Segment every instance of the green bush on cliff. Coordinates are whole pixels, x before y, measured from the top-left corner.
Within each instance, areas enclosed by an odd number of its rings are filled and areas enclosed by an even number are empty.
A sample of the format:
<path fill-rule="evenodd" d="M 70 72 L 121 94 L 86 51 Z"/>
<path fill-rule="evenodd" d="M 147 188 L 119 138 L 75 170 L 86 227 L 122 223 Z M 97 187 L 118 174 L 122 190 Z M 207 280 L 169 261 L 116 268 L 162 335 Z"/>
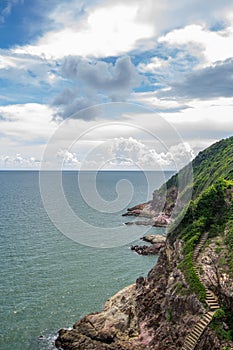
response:
<path fill-rule="evenodd" d="M 207 232 L 211 232 L 213 236 L 221 230 L 228 220 L 230 211 L 229 204 L 227 201 L 227 191 L 232 187 L 233 189 L 233 183 L 229 181 L 219 178 L 216 183 L 205 189 L 195 201 L 191 201 L 190 205 L 184 217 L 179 226 L 173 234 L 179 234 L 184 241 L 186 241 L 195 234 Z"/>
<path fill-rule="evenodd" d="M 197 157 L 192 161 L 194 176 L 194 181 L 193 198 L 197 198 L 201 192 L 213 184 L 221 177 L 227 180 L 233 180 L 233 137 L 220 141 L 214 144 L 205 150 L 199 153 Z"/>
<path fill-rule="evenodd" d="M 175 231 L 184 242 L 183 250 L 184 258 L 183 262 L 179 265 L 183 272 L 191 290 L 196 293 L 201 301 L 204 301 L 205 297 L 205 289 L 194 269 L 192 258 L 196 246 L 201 237 L 204 232 L 209 232 L 209 237 L 215 237 L 219 232 L 223 232 L 225 226 L 229 219 L 229 215 L 231 214 L 231 206 L 228 200 L 231 196 L 229 190 L 231 191 L 233 187 L 233 182 L 219 178 L 216 182 L 203 191 L 197 199 L 192 201 L 182 221 L 179 226 Z M 228 244 L 232 252 L 233 242 L 233 224 L 226 238 L 226 244 Z M 233 265 L 232 267 L 232 273 L 233 271 Z"/>
<path fill-rule="evenodd" d="M 228 226 L 229 224 L 229 229 L 226 236 L 225 241 L 225 243 L 229 249 L 229 250 L 233 250 L 233 221 L 229 221 Z"/>
<path fill-rule="evenodd" d="M 228 223 L 228 227 L 225 239 L 225 241 L 224 241 L 226 245 L 228 250 L 228 254 L 226 258 L 226 262 L 229 268 L 229 272 L 232 278 L 233 276 L 233 220 L 230 220 Z"/>
<path fill-rule="evenodd" d="M 178 225 L 174 222 L 169 229 L 168 238 L 171 245 L 178 237 L 184 242 L 183 249 L 184 260 L 179 265 L 184 274 L 191 291 L 196 292 L 200 300 L 204 301 L 205 289 L 194 269 L 192 258 L 196 246 L 205 232 L 208 232 L 209 238 L 214 237 L 220 234 L 222 235 L 230 219 L 233 221 L 233 137 L 218 142 L 198 154 L 198 156 L 192 161 L 193 173 L 193 187 L 192 198 L 188 207 L 182 209 L 177 219 Z M 167 182 L 158 192 L 167 188 L 168 194 L 170 189 L 179 188 L 179 198 L 182 204 L 181 198 L 190 190 L 190 185 L 185 180 L 187 174 L 190 170 L 190 166 L 186 166 L 177 174 L 171 177 Z M 225 239 L 225 244 L 229 247 L 227 256 L 225 258 L 233 277 L 233 223 Z"/>
<path fill-rule="evenodd" d="M 213 330 L 214 330 L 216 334 L 219 339 L 227 341 L 231 341 L 233 338 L 233 333 L 231 325 L 232 321 L 231 319 L 232 317 L 232 313 L 226 310 L 226 311 L 222 309 L 218 309 L 215 313 L 213 317 L 212 321 L 210 325 Z M 227 329 L 225 327 L 226 323 L 227 324 L 231 326 Z M 229 316 L 231 313 L 231 317 L 229 319 Z"/>
<path fill-rule="evenodd" d="M 200 301 L 205 302 L 206 292 L 204 285 L 201 282 L 199 278 L 194 269 L 193 263 L 192 261 L 193 253 L 189 252 L 185 257 L 183 261 L 179 264 L 179 268 L 181 269 L 184 274 L 186 281 L 189 285 L 190 291 L 196 293 Z"/>
<path fill-rule="evenodd" d="M 184 254 L 192 253 L 193 252 L 198 241 L 200 236 L 200 234 L 195 233 L 185 244 L 183 250 Z"/>

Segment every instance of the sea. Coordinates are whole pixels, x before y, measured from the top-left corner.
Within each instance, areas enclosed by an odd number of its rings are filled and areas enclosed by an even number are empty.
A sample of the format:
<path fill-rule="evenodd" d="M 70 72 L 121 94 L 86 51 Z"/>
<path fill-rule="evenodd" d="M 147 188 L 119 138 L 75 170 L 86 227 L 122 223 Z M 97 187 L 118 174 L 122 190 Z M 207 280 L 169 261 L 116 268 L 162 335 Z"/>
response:
<path fill-rule="evenodd" d="M 59 328 L 69 328 L 79 319 L 88 313 L 101 310 L 106 300 L 124 287 L 135 282 L 139 276 L 146 276 L 157 260 L 157 256 L 141 256 L 130 250 L 131 244 L 141 244 L 140 238 L 145 234 L 164 234 L 164 229 L 130 225 L 125 225 L 125 221 L 133 221 L 135 218 L 121 216 L 127 208 L 152 198 L 152 190 L 157 188 L 172 175 L 172 172 L 155 172 L 127 171 L 100 171 L 95 178 L 95 190 L 98 196 L 93 194 L 93 179 L 88 171 L 78 182 L 78 171 L 63 171 L 61 175 L 64 196 L 74 215 L 78 216 L 80 222 L 87 223 L 81 237 L 76 233 L 84 229 L 73 222 L 69 223 L 68 230 L 61 228 L 51 216 L 51 207 L 49 211 L 41 192 L 40 171 L 0 171 L 0 346 L 0 350 L 55 350 L 54 341 Z M 113 208 L 110 202 L 117 201 L 122 191 L 118 191 L 124 180 L 130 191 L 128 203 L 124 197 L 121 204 Z M 57 172 L 49 172 L 48 182 L 44 181 L 43 188 L 50 192 L 53 185 L 53 178 L 57 177 Z M 56 191 L 53 191 L 52 203 L 54 212 L 59 211 L 60 198 L 56 199 Z M 109 203 L 110 210 L 98 209 L 98 200 L 94 202 L 94 197 L 103 199 L 105 204 Z M 121 232 L 122 241 L 111 239 L 109 244 L 108 233 L 114 228 L 115 237 Z M 63 223 L 69 222 L 65 211 L 58 215 Z M 89 233 L 89 229 L 95 232 L 95 239 Z M 92 209 L 91 200 L 92 196 L 94 205 Z M 76 235 L 72 236 L 74 230 Z"/>

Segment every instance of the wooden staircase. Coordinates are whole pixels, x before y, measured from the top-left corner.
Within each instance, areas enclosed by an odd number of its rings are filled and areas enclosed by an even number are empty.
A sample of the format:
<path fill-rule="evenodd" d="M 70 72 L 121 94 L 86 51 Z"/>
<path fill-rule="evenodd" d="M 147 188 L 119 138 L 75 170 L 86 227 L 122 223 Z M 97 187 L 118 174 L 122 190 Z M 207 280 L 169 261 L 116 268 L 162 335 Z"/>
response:
<path fill-rule="evenodd" d="M 182 347 L 182 350 L 194 350 L 199 340 L 199 339 L 206 328 L 211 321 L 216 310 L 220 308 L 217 297 L 213 292 L 206 288 L 206 296 L 205 300 L 207 305 L 208 305 L 209 310 L 199 321 L 194 327 L 186 338 Z M 197 259 L 199 255 L 201 249 L 205 243 L 208 238 L 208 234 L 206 233 L 205 233 L 196 247 L 193 254 L 193 261 L 194 269 L 201 281 L 202 277 L 200 271 L 200 267 L 202 267 L 197 264 Z"/>

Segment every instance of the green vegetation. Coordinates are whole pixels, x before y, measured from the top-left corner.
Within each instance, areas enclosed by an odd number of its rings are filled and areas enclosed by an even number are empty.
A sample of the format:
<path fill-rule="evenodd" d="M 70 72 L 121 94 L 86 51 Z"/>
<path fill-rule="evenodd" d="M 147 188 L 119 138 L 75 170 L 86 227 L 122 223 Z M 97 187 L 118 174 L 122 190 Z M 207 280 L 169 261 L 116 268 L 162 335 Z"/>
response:
<path fill-rule="evenodd" d="M 181 269 L 184 274 L 186 280 L 189 285 L 190 292 L 195 292 L 197 295 L 200 301 L 205 302 L 206 292 L 204 285 L 203 285 L 195 271 L 194 268 L 192 260 L 192 252 L 191 252 L 185 256 L 183 260 L 179 265 L 178 267 Z"/>
<path fill-rule="evenodd" d="M 169 308 L 167 318 L 168 322 L 171 322 L 172 320 L 172 312 Z"/>
<path fill-rule="evenodd" d="M 175 229 L 171 228 L 168 237 L 171 244 L 179 237 L 184 242 L 183 249 L 183 259 L 179 266 L 182 271 L 189 286 L 189 292 L 195 292 L 201 301 L 205 301 L 205 289 L 193 266 L 193 254 L 196 246 L 205 232 L 208 232 L 208 236 L 210 240 L 215 237 L 221 236 L 219 240 L 216 240 L 216 253 L 220 256 L 219 260 L 223 267 L 229 269 L 233 278 L 233 176 L 233 137 L 218 142 L 202 152 L 192 161 L 193 171 L 193 188 L 192 199 L 187 209 L 185 207 L 179 217 L 183 217 L 179 225 L 174 224 Z M 190 166 L 188 166 L 172 177 L 167 182 L 158 192 L 159 195 L 165 187 L 169 193 L 172 193 L 173 189 L 185 183 L 185 177 L 190 170 Z M 181 197 L 185 195 L 190 188 L 180 188 L 182 193 Z M 183 293 L 183 287 L 176 285 L 177 293 Z M 224 232 L 226 233 L 224 238 Z"/>
<path fill-rule="evenodd" d="M 215 312 L 213 319 L 210 325 L 210 326 L 215 332 L 218 338 L 222 340 L 228 341 L 232 341 L 233 337 L 233 317 L 232 313 L 227 310 L 220 309 Z M 226 327 L 227 323 L 230 326 Z"/>
<path fill-rule="evenodd" d="M 205 232 L 209 232 L 211 237 L 217 236 L 219 232 L 223 232 L 225 227 L 229 220 L 229 216 L 233 215 L 233 206 L 229 200 L 233 194 L 233 181 L 226 180 L 222 178 L 218 178 L 215 183 L 211 185 L 200 194 L 198 198 L 192 200 L 186 213 L 178 228 L 174 230 L 171 236 L 175 236 L 179 235 L 186 243 L 191 239 L 197 242 L 200 236 Z M 193 244 L 190 241 L 189 244 Z"/>
<path fill-rule="evenodd" d="M 224 303 L 224 298 L 221 294 L 221 286 L 218 274 L 222 272 L 226 273 L 233 278 L 233 137 L 216 143 L 202 152 L 192 161 L 193 175 L 193 183 L 191 184 L 186 181 L 189 177 L 190 173 L 190 165 L 186 166 L 177 174 L 173 176 L 158 190 L 154 194 L 152 205 L 156 208 L 157 201 L 166 194 L 166 199 L 164 211 L 169 214 L 174 206 L 176 201 L 180 209 L 179 217 L 169 228 L 168 239 L 171 245 L 179 238 L 183 241 L 182 260 L 177 267 L 182 271 L 188 286 L 188 288 L 180 282 L 177 282 L 174 287 L 175 293 L 179 295 L 187 295 L 195 292 L 201 302 L 206 306 L 205 300 L 206 296 L 206 289 L 195 270 L 193 262 L 193 257 L 195 249 L 202 236 L 208 232 L 208 239 L 205 244 L 205 247 L 211 243 L 215 253 L 208 258 L 213 259 L 213 268 L 216 274 L 216 281 L 219 295 L 219 299 L 223 304 L 221 309 L 217 310 L 210 325 L 215 332 L 219 339 L 227 342 L 233 340 L 233 312 L 225 307 L 230 303 Z M 191 187 L 193 188 L 191 200 L 187 208 L 183 203 L 188 203 L 184 199 L 189 197 Z M 169 309 L 167 316 L 168 321 L 172 321 L 172 313 Z M 200 268 L 200 273 L 204 274 L 204 270 Z M 178 201 L 176 197 L 179 188 Z M 224 350 L 229 350 L 226 346 Z"/>
<path fill-rule="evenodd" d="M 228 223 L 226 230 L 226 235 L 224 243 L 226 244 L 228 251 L 228 253 L 225 259 L 225 263 L 228 267 L 229 269 L 229 273 L 232 278 L 233 278 L 233 220 L 230 220 Z"/>
<path fill-rule="evenodd" d="M 200 193 L 214 183 L 221 177 L 227 180 L 233 180 L 233 137 L 220 141 L 203 151 L 192 161 L 194 173 L 194 190 L 193 197 L 196 198 L 200 195 Z"/>
<path fill-rule="evenodd" d="M 205 289 L 194 269 L 192 258 L 194 250 L 202 235 L 207 231 L 211 237 L 216 236 L 219 232 L 223 231 L 225 226 L 228 221 L 229 213 L 231 209 L 227 200 L 227 195 L 229 195 L 229 190 L 232 190 L 233 186 L 233 182 L 219 178 L 216 182 L 203 191 L 197 199 L 191 201 L 190 205 L 182 221 L 178 227 L 172 234 L 176 236 L 178 235 L 184 242 L 183 250 L 184 258 L 179 267 L 182 271 L 189 285 L 191 291 L 196 293 L 200 300 L 200 301 L 204 302 L 205 296 Z M 226 242 L 231 248 L 233 243 L 233 234 L 229 233 L 226 238 Z M 223 249 L 218 246 L 218 253 Z"/>

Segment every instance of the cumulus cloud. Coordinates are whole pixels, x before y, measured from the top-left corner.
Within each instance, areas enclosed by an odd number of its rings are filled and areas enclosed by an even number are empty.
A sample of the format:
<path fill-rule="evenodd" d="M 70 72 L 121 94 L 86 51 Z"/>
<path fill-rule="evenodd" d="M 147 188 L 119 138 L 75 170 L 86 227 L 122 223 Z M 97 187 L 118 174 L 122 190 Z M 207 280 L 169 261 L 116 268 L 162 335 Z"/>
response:
<path fill-rule="evenodd" d="M 183 81 L 171 84 L 171 90 L 159 93 L 158 95 L 162 97 L 170 96 L 171 97 L 176 97 L 186 99 L 192 99 L 199 98 L 197 99 L 207 100 L 212 98 L 223 97 L 233 97 L 233 58 L 221 62 L 217 62 L 211 66 L 202 69 L 198 69 L 187 75 Z"/>
<path fill-rule="evenodd" d="M 0 165 L 1 169 L 8 169 L 6 168 L 15 169 L 23 168 L 26 169 L 32 169 L 39 168 L 41 163 L 40 160 L 32 156 L 28 157 L 23 156 L 19 153 L 11 156 L 7 155 L 0 155 Z"/>
<path fill-rule="evenodd" d="M 60 59 L 67 55 L 79 55 L 85 57 L 89 56 L 102 57 L 106 57 L 112 55 L 120 55 L 137 47 L 137 41 L 144 39 L 151 38 L 154 33 L 153 26 L 147 22 L 138 21 L 138 16 L 140 5 L 140 1 L 125 3 L 105 3 L 95 6 L 90 6 L 90 8 L 83 6 L 83 12 L 86 14 L 77 22 L 76 10 L 72 17 L 72 10 L 67 14 L 65 10 L 65 20 L 60 21 L 63 14 L 61 12 L 62 6 L 58 7 L 54 10 L 54 16 L 51 15 L 53 20 L 60 24 L 56 29 L 46 33 L 33 45 L 27 45 L 23 47 L 18 47 L 15 52 L 26 53 L 42 56 L 43 55 L 50 58 Z M 74 1 L 70 6 L 74 7 Z"/>
<path fill-rule="evenodd" d="M 122 137 L 121 138 L 113 140 L 112 146 L 110 149 L 113 158 L 118 159 L 125 159 L 129 160 L 134 164 L 140 167 L 144 167 L 153 169 L 153 167 L 165 166 L 169 166 L 169 162 L 166 157 L 166 156 L 163 152 L 159 154 L 155 149 L 150 149 L 144 144 L 142 142 L 130 137 L 126 139 Z"/>
<path fill-rule="evenodd" d="M 232 44 L 233 38 L 233 20 L 229 20 L 228 27 L 220 31 L 212 31 L 208 29 L 205 25 L 195 24 L 191 24 L 179 29 L 175 29 L 169 32 L 165 35 L 160 37 L 158 40 L 159 43 L 165 43 L 170 46 L 186 49 L 187 52 L 191 53 L 195 56 L 199 57 L 202 65 L 205 66 L 210 64 L 216 61 L 220 61 L 233 57 L 233 48 Z"/>
<path fill-rule="evenodd" d="M 68 150 L 60 149 L 57 153 L 57 158 L 59 163 L 60 163 L 64 166 L 76 167 L 80 167 L 81 164 L 77 157 L 77 154 L 69 151 Z"/>
<path fill-rule="evenodd" d="M 114 64 L 101 61 L 91 61 L 77 57 L 67 57 L 64 61 L 62 68 L 62 73 L 63 77 L 71 80 L 76 84 L 82 86 L 73 89 L 67 88 L 58 96 L 54 99 L 54 105 L 60 106 L 61 117 L 65 118 L 80 110 L 101 102 L 105 100 L 116 102 L 125 100 L 135 88 L 145 81 L 145 78 L 138 73 L 136 68 L 132 63 L 130 57 L 124 57 L 118 58 Z M 92 119 L 93 117 L 89 112 L 85 119 Z M 84 114 L 81 115 L 83 118 Z"/>
<path fill-rule="evenodd" d="M 66 89 L 62 91 L 59 95 L 54 98 L 53 104 L 57 109 L 55 115 L 64 119 L 71 117 L 72 118 L 82 119 L 87 120 L 91 120 L 96 118 L 96 114 L 91 110 L 87 110 L 85 113 L 85 110 L 92 105 L 100 104 L 102 100 L 100 96 L 92 94 L 84 95 L 80 95 L 80 91 L 76 89 L 71 90 L 70 88 L 66 88 Z M 81 113 L 76 113 L 80 111 L 84 111 Z"/>
<path fill-rule="evenodd" d="M 123 98 L 129 94 L 133 88 L 141 84 L 143 77 L 138 74 L 135 67 L 132 63 L 130 57 L 122 57 L 117 59 L 115 65 L 101 61 L 92 62 L 74 57 L 70 57 L 64 60 L 64 64 L 62 70 L 64 76 L 70 79 L 81 81 L 85 84 L 87 88 L 96 90 L 100 92 L 106 93 L 108 92 L 109 96 L 114 100 L 118 100 Z"/>
<path fill-rule="evenodd" d="M 194 154 L 188 144 L 184 144 L 180 143 L 162 151 L 158 149 L 148 146 L 143 142 L 132 137 L 127 138 L 121 137 L 112 139 L 97 145 L 91 149 L 79 163 L 76 154 L 66 151 L 61 152 L 60 154 L 63 158 L 64 163 L 71 165 L 81 165 L 82 169 L 90 169 L 94 170 L 99 169 L 130 169 L 153 170 L 164 170 L 179 169 L 189 162 L 188 161 L 192 159 Z"/>
<path fill-rule="evenodd" d="M 66 55 L 79 55 L 85 57 L 104 57 L 121 55 L 137 49 L 151 49 L 154 45 L 154 39 L 163 33 L 167 33 L 175 28 L 184 26 L 194 22 L 201 23 L 204 21 L 209 25 L 225 19 L 226 15 L 232 11 L 233 7 L 229 0 L 215 1 L 207 0 L 204 2 L 201 0 L 192 1 L 188 0 L 178 0 L 175 5 L 169 0 L 160 1 L 148 0 L 129 0 L 126 2 L 122 0 L 115 0 L 114 2 L 110 0 L 100 1 L 93 0 L 91 1 L 70 1 L 67 7 L 67 2 L 63 1 L 53 3 L 53 10 L 50 9 L 48 17 L 53 24 L 51 31 L 51 28 L 35 42 L 22 47 L 17 47 L 16 52 L 21 52 L 58 59 L 62 58 Z"/>
<path fill-rule="evenodd" d="M 43 59 L 39 57 L 23 54 L 16 54 L 12 53 L 12 50 L 0 50 L 0 77 L 9 80 L 14 80 L 18 83 L 23 84 L 28 84 L 30 83 L 38 86 L 40 83 L 47 84 L 54 80 L 52 78 L 52 74 L 57 72 L 57 63 L 53 61 Z M 57 79 L 59 78 L 57 75 Z"/>

